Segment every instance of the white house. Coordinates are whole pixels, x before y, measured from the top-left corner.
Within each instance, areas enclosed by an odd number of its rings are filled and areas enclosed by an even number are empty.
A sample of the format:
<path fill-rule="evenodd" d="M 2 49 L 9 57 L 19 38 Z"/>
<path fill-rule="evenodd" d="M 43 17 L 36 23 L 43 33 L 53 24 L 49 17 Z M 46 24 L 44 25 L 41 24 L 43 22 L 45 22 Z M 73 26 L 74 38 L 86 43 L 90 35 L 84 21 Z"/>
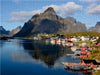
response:
<path fill-rule="evenodd" d="M 99 37 L 96 37 L 96 39 L 99 39 Z"/>
<path fill-rule="evenodd" d="M 92 38 L 91 40 L 92 42 L 96 41 L 96 39 Z"/>
<path fill-rule="evenodd" d="M 78 42 L 77 38 L 72 38 L 71 41 L 76 42 Z"/>
<path fill-rule="evenodd" d="M 82 36 L 79 38 L 83 41 L 85 41 L 89 40 L 89 36 Z"/>

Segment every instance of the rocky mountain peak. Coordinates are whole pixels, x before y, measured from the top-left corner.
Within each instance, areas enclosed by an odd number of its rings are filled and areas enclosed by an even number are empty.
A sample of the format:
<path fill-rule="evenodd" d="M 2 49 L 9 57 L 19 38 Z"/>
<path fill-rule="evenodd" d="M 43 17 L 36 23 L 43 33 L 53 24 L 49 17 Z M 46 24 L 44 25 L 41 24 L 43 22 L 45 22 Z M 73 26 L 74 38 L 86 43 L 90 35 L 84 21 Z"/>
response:
<path fill-rule="evenodd" d="M 52 7 L 48 7 L 50 8 L 46 9 L 44 13 L 49 12 L 55 13 L 54 9 Z"/>
<path fill-rule="evenodd" d="M 10 32 L 6 30 L 2 27 L 4 26 L 0 26 L 0 35 L 3 34 L 7 34 L 8 36 L 9 33 Z"/>
<path fill-rule="evenodd" d="M 100 22 L 98 22 L 97 21 L 96 26 L 100 26 Z"/>
<path fill-rule="evenodd" d="M 0 26 L 0 30 L 4 30 L 3 26 Z"/>
<path fill-rule="evenodd" d="M 35 22 L 33 23 L 37 24 L 41 22 L 41 20 L 46 19 L 53 20 L 57 20 L 56 13 L 52 7 L 50 7 L 46 9 L 43 13 L 37 14 L 36 14 L 33 16 L 32 17 L 29 22 Z M 37 23 L 37 21 L 38 21 L 38 22 Z"/>
<path fill-rule="evenodd" d="M 50 7 L 48 8 L 44 11 L 45 16 L 46 15 L 54 15 L 55 17 L 56 13 L 52 7 Z"/>
<path fill-rule="evenodd" d="M 53 20 L 57 20 L 57 16 L 56 13 L 52 7 L 47 8 L 44 12 L 45 13 L 40 14 L 39 18 L 43 20 L 44 19 Z"/>

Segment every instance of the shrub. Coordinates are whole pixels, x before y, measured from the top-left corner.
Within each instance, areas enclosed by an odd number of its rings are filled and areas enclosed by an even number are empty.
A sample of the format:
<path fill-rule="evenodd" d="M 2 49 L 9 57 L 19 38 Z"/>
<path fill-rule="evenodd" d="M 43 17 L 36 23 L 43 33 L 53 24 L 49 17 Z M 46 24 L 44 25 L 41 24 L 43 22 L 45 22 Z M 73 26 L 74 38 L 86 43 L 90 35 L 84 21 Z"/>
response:
<path fill-rule="evenodd" d="M 97 42 L 100 43 L 100 36 L 99 39 L 98 38 Z"/>

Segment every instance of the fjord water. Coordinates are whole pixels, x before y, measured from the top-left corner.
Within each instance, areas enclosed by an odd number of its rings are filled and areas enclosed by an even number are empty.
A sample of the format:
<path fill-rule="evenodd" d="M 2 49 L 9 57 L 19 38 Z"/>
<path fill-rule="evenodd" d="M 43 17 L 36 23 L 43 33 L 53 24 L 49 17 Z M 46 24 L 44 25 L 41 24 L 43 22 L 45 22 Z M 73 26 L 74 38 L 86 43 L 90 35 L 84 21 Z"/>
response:
<path fill-rule="evenodd" d="M 82 73 L 79 73 L 69 72 L 63 68 L 65 67 L 60 63 L 62 62 L 66 62 L 64 61 L 71 62 L 78 62 L 78 60 L 72 60 L 71 57 L 64 55 L 68 53 L 72 53 L 72 52 L 69 47 L 65 47 L 61 45 L 53 45 L 49 43 L 45 43 L 44 41 L 38 41 L 28 40 L 14 39 L 10 39 L 6 41 L 0 40 L 0 57 L 1 63 L 0 61 L 1 65 L 1 75 L 82 75 Z"/>

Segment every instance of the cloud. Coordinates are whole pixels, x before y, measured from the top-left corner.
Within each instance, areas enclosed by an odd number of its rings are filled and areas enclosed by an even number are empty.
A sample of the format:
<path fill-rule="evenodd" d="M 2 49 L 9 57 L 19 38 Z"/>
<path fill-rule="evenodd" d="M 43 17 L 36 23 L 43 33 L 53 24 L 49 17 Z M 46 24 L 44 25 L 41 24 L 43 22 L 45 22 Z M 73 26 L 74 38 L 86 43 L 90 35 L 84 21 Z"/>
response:
<path fill-rule="evenodd" d="M 81 10 L 82 8 L 82 6 L 74 3 L 75 2 L 69 2 L 67 3 L 59 6 L 57 5 L 51 5 L 42 7 L 42 9 L 38 10 L 31 11 L 29 12 L 23 11 L 19 12 L 15 12 L 11 13 L 12 18 L 11 19 L 6 21 L 7 22 L 23 22 L 27 20 L 27 18 L 28 18 L 38 13 L 41 13 L 49 7 L 53 7 L 57 14 L 64 17 L 65 16 L 72 15 L 77 11 Z"/>
<path fill-rule="evenodd" d="M 83 2 L 89 2 L 87 3 L 94 2 L 100 2 L 100 0 L 79 0 Z"/>
<path fill-rule="evenodd" d="M 95 15 L 100 15 L 100 5 L 93 4 L 88 7 L 88 12 L 86 13 L 90 14 Z"/>
<path fill-rule="evenodd" d="M 73 2 L 69 2 L 60 6 L 54 5 L 52 5 L 43 7 L 43 9 L 47 9 L 49 7 L 53 7 L 58 15 L 63 16 L 72 15 L 77 11 L 81 10 L 82 8 L 82 6 L 78 5 Z"/>
<path fill-rule="evenodd" d="M 12 18 L 11 19 L 6 21 L 7 22 L 24 22 L 30 17 L 38 13 L 41 13 L 42 10 L 33 10 L 35 11 L 27 12 L 23 11 L 19 12 L 15 12 L 11 13 Z"/>

